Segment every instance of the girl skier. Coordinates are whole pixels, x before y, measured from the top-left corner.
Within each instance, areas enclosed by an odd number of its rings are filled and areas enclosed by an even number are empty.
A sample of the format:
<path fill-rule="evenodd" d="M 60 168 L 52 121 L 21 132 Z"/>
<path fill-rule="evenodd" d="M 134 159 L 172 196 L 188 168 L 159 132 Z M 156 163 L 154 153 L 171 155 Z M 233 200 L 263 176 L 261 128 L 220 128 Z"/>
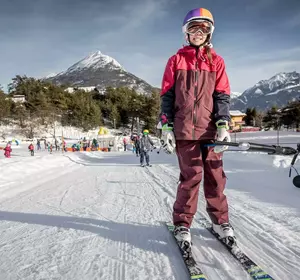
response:
<path fill-rule="evenodd" d="M 223 192 L 225 187 L 226 179 L 223 168 L 222 153 L 228 146 L 222 146 L 214 149 L 206 145 L 216 139 L 220 141 L 230 141 L 230 136 L 227 130 L 230 119 L 229 109 L 230 103 L 230 87 L 225 68 L 224 60 L 217 54 L 212 47 L 211 41 L 214 28 L 214 18 L 208 9 L 198 8 L 188 12 L 183 22 L 182 30 L 188 45 L 178 50 L 177 54 L 169 58 L 165 70 L 162 83 L 161 100 L 161 120 L 158 127 L 162 129 L 161 142 L 165 152 L 172 153 L 176 151 L 180 169 L 180 183 L 178 187 L 176 200 L 173 209 L 174 234 L 179 243 L 183 246 L 190 246 L 191 242 L 190 227 L 194 216 L 197 210 L 198 195 L 200 182 L 204 179 L 204 193 L 207 204 L 207 211 L 211 219 L 213 229 L 226 242 L 235 242 L 233 229 L 229 223 L 227 199 Z"/>

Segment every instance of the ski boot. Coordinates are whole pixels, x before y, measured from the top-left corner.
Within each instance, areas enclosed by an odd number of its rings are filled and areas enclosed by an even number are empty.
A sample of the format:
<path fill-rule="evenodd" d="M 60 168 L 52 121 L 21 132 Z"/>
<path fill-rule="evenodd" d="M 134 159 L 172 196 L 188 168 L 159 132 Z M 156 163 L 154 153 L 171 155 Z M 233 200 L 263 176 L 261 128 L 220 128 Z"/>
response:
<path fill-rule="evenodd" d="M 232 247 L 235 245 L 236 245 L 236 238 L 234 234 L 234 230 L 232 226 L 228 223 L 224 223 L 219 225 L 217 224 L 212 224 L 212 228 L 215 233 L 217 233 L 222 242 L 224 242 L 227 246 Z"/>
<path fill-rule="evenodd" d="M 189 251 L 191 248 L 192 243 L 191 242 L 191 238 L 190 229 L 184 226 L 175 226 L 174 231 L 174 236 L 176 239 L 180 247 L 183 251 Z"/>

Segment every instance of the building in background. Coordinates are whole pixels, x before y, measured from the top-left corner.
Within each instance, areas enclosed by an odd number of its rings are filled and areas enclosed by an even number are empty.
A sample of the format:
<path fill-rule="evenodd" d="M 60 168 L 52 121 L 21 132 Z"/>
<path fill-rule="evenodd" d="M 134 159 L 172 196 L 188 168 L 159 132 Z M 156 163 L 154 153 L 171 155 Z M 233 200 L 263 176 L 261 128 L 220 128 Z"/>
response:
<path fill-rule="evenodd" d="M 243 120 L 243 119 L 246 115 L 247 114 L 240 112 L 242 111 L 236 110 L 231 110 L 229 111 L 230 113 L 231 121 L 230 125 L 230 129 L 234 131 L 235 130 L 241 130 L 242 126 L 246 123 Z"/>

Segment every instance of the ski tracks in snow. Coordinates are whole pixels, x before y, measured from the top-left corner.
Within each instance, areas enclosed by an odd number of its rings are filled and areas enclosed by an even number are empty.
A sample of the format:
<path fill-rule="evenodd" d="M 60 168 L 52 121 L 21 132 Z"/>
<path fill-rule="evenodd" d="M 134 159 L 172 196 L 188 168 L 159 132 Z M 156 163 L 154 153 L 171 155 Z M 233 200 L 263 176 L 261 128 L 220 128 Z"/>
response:
<path fill-rule="evenodd" d="M 0 279 L 70 279 L 74 280 L 109 279 L 135 280 L 140 279 L 163 280 L 181 280 L 188 279 L 179 251 L 172 237 L 160 222 L 171 221 L 172 208 L 176 195 L 179 172 L 176 164 L 167 158 L 163 163 L 160 156 L 153 155 L 154 166 L 141 168 L 136 157 L 129 153 L 71 153 L 66 156 L 52 157 L 36 170 L 26 169 L 27 177 L 22 177 L 23 183 L 19 187 L 12 181 L 0 180 L 7 195 L 1 197 L 0 228 L 2 233 L 0 239 Z M 298 258 L 298 235 L 292 230 L 285 233 L 286 241 L 281 244 L 276 232 L 280 228 L 281 219 L 268 234 L 264 231 L 277 215 L 271 215 L 272 211 L 257 213 L 261 211 L 261 206 L 254 203 L 246 203 L 249 196 L 230 190 L 231 208 L 232 221 L 243 249 L 270 273 L 276 272 L 277 279 L 286 279 L 282 276 L 289 275 L 292 280 Z M 227 280 L 232 279 L 250 279 L 237 262 L 217 240 L 206 230 L 202 229 L 197 221 L 198 214 L 194 221 L 192 230 L 195 256 L 209 279 Z M 201 187 L 198 206 L 200 214 L 205 214 L 205 204 Z M 288 266 L 283 263 L 292 257 Z M 7 187 L 10 183 L 14 186 L 10 191 Z M 257 218 L 262 218 L 262 224 L 257 222 Z M 253 227 L 256 234 L 251 234 Z M 44 177 L 37 174 L 43 172 Z"/>

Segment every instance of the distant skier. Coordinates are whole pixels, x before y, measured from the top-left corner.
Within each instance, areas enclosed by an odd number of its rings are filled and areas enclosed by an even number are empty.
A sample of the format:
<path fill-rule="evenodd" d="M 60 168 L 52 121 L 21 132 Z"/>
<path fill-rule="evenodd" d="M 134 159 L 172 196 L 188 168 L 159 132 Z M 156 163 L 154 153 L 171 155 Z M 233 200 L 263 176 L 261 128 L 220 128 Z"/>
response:
<path fill-rule="evenodd" d="M 67 152 L 67 150 L 66 141 L 63 140 L 61 144 L 62 146 L 62 150 L 63 152 Z"/>
<path fill-rule="evenodd" d="M 47 144 L 48 148 L 48 152 L 51 154 L 52 154 L 53 148 L 53 144 L 49 142 Z"/>
<path fill-rule="evenodd" d="M 133 149 L 133 153 L 135 153 L 137 157 L 139 156 L 140 152 L 140 144 L 139 139 L 140 139 L 139 135 L 135 134 L 131 136 L 131 138 Z"/>
<path fill-rule="evenodd" d="M 123 139 L 124 152 L 125 151 L 127 150 L 127 140 L 125 136 Z"/>
<path fill-rule="evenodd" d="M 41 146 L 40 139 L 38 139 L 37 142 L 37 150 L 41 150 Z"/>
<path fill-rule="evenodd" d="M 146 164 L 147 166 L 151 166 L 150 163 L 150 158 L 149 153 L 151 149 L 151 148 L 156 149 L 152 140 L 149 136 L 149 130 L 145 129 L 143 132 L 143 136 L 141 137 L 139 141 L 140 145 L 140 163 L 143 168 L 144 166 L 144 159 L 146 160 Z"/>
<path fill-rule="evenodd" d="M 226 150 L 228 146 L 218 146 L 218 148 L 208 147 L 206 143 L 211 143 L 216 139 L 220 141 L 230 141 L 230 136 L 228 132 L 228 126 L 230 119 L 229 109 L 230 105 L 230 87 L 225 68 L 224 60 L 212 49 L 211 40 L 214 29 L 214 20 L 211 12 L 203 8 L 198 8 L 188 12 L 183 22 L 182 30 L 188 45 L 182 48 L 168 60 L 162 80 L 161 103 L 161 120 L 158 127 L 162 129 L 161 143 L 163 148 L 168 154 L 175 153 L 175 146 L 180 168 L 180 183 L 178 187 L 176 199 L 173 208 L 173 222 L 175 226 L 174 233 L 176 239 L 182 245 L 191 244 L 190 227 L 197 210 L 199 188 L 200 182 L 204 179 L 204 190 L 207 206 L 207 211 L 212 222 L 213 230 L 226 242 L 231 242 L 235 240 L 233 229 L 229 223 L 227 198 L 224 193 L 226 178 L 223 168 L 222 151 Z"/>
<path fill-rule="evenodd" d="M 87 151 L 88 146 L 88 142 L 86 138 L 84 137 L 83 141 L 82 142 L 83 151 Z"/>
<path fill-rule="evenodd" d="M 59 149 L 59 147 L 57 139 L 55 138 L 54 144 L 55 146 L 55 150 L 58 151 Z"/>
<path fill-rule="evenodd" d="M 134 141 L 131 141 L 132 147 L 132 153 L 135 154 L 136 153 L 136 149 Z"/>
<path fill-rule="evenodd" d="M 140 154 L 140 137 L 138 134 L 135 138 L 134 142 L 136 155 L 138 157 Z"/>
<path fill-rule="evenodd" d="M 12 150 L 11 146 L 11 142 L 8 142 L 5 148 L 4 149 L 4 156 L 7 158 L 11 158 L 11 154 Z"/>
<path fill-rule="evenodd" d="M 34 156 L 34 145 L 31 143 L 28 147 L 28 148 L 30 152 L 31 156 Z"/>

